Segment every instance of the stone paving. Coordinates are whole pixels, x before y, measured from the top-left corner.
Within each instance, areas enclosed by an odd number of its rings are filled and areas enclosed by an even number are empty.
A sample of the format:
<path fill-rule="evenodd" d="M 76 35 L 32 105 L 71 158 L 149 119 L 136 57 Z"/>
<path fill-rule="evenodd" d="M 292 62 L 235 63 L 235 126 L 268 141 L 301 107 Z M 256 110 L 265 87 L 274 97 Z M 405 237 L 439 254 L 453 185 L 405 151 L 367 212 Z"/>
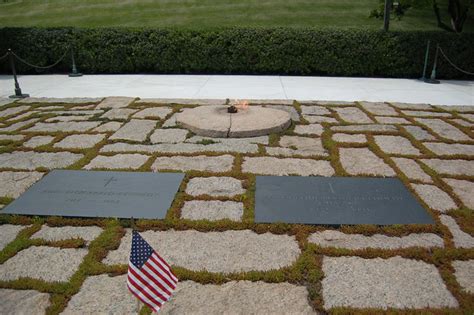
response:
<path fill-rule="evenodd" d="M 474 260 L 474 107 L 419 104 L 352 102 L 308 102 L 250 100 L 250 104 L 282 110 L 291 115 L 292 125 L 284 132 L 253 138 L 213 138 L 196 135 L 176 125 L 176 114 L 197 106 L 226 104 L 226 100 L 175 100 L 111 97 L 84 99 L 54 99 L 32 98 L 13 103 L 3 101 L 0 106 L 0 209 L 53 169 L 90 169 L 156 172 L 185 172 L 186 176 L 165 221 L 141 220 L 138 224 L 143 236 L 173 267 L 181 280 L 175 295 L 162 310 L 163 314 L 191 313 L 290 314 L 331 313 L 336 307 L 344 313 L 357 313 L 363 308 L 377 314 L 385 310 L 444 313 L 472 313 Z M 90 219 L 36 218 L 0 215 L 0 313 L 56 312 L 68 314 L 119 313 L 126 314 L 136 312 L 136 301 L 127 291 L 125 277 L 131 239 L 130 226 L 112 218 L 103 220 Z M 433 226 L 394 226 L 321 227 L 277 224 L 255 224 L 253 218 L 255 175 L 300 176 L 349 176 L 398 177 L 436 220 Z"/>

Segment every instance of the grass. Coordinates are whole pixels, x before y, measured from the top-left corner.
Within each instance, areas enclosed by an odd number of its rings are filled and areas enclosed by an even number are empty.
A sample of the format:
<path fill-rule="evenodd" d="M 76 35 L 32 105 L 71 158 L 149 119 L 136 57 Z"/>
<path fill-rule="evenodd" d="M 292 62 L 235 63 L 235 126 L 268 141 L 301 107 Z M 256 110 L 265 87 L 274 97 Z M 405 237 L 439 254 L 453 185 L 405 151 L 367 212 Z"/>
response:
<path fill-rule="evenodd" d="M 1 0 L 0 5 L 0 27 L 7 26 L 25 27 L 30 26 L 50 27 L 57 26 L 94 27 L 158 27 L 203 28 L 230 27 L 326 27 L 368 29 L 381 29 L 382 20 L 369 17 L 370 11 L 378 6 L 378 0 L 294 0 L 290 1 L 280 0 L 175 0 L 156 1 L 152 0 L 84 0 L 79 2 L 74 0 Z M 432 8 L 428 7 L 423 9 L 410 9 L 402 20 L 392 19 L 391 30 L 439 30 Z M 444 22 L 449 24 L 447 12 L 447 0 L 440 0 L 439 4 Z M 474 31 L 474 20 L 471 16 L 466 24 L 466 31 Z"/>

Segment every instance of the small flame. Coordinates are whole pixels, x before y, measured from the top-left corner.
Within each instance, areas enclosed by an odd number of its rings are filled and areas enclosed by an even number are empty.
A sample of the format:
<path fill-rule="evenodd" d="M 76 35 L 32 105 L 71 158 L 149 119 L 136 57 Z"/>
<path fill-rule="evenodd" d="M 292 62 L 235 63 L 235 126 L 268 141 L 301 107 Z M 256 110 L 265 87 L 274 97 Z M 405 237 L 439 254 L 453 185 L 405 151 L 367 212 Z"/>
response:
<path fill-rule="evenodd" d="M 245 110 L 249 108 L 249 102 L 244 100 L 240 101 L 237 101 L 237 105 L 234 105 L 239 109 Z"/>

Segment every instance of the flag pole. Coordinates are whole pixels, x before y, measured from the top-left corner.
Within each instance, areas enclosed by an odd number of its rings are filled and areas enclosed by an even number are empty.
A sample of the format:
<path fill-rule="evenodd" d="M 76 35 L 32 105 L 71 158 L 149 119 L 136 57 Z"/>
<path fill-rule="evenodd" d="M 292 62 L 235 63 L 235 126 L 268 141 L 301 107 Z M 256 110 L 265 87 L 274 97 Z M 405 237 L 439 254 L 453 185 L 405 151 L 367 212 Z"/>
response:
<path fill-rule="evenodd" d="M 136 228 L 135 221 L 133 217 L 131 217 L 131 226 L 132 230 L 136 230 Z"/>
<path fill-rule="evenodd" d="M 137 315 L 138 315 L 140 314 L 141 304 L 140 300 L 138 299 L 137 298 L 137 303 L 136 307 Z"/>

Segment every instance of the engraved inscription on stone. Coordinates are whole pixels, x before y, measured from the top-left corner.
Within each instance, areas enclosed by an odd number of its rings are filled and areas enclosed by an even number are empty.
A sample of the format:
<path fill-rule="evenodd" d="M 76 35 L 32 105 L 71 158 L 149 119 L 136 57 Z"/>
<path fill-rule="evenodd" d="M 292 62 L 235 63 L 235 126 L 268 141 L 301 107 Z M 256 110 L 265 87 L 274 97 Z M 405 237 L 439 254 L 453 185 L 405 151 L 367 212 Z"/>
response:
<path fill-rule="evenodd" d="M 2 213 L 37 215 L 49 215 L 83 217 L 104 217 L 164 219 L 185 174 L 177 173 L 153 173 L 131 172 L 78 171 L 54 170 L 34 185 L 16 200 L 4 209 Z"/>
<path fill-rule="evenodd" d="M 276 222 L 337 225 L 344 224 L 375 224 L 379 225 L 400 224 L 433 224 L 432 218 L 397 178 L 387 178 L 299 177 L 257 176 L 256 187 L 255 221 L 259 223 L 271 223 Z"/>

